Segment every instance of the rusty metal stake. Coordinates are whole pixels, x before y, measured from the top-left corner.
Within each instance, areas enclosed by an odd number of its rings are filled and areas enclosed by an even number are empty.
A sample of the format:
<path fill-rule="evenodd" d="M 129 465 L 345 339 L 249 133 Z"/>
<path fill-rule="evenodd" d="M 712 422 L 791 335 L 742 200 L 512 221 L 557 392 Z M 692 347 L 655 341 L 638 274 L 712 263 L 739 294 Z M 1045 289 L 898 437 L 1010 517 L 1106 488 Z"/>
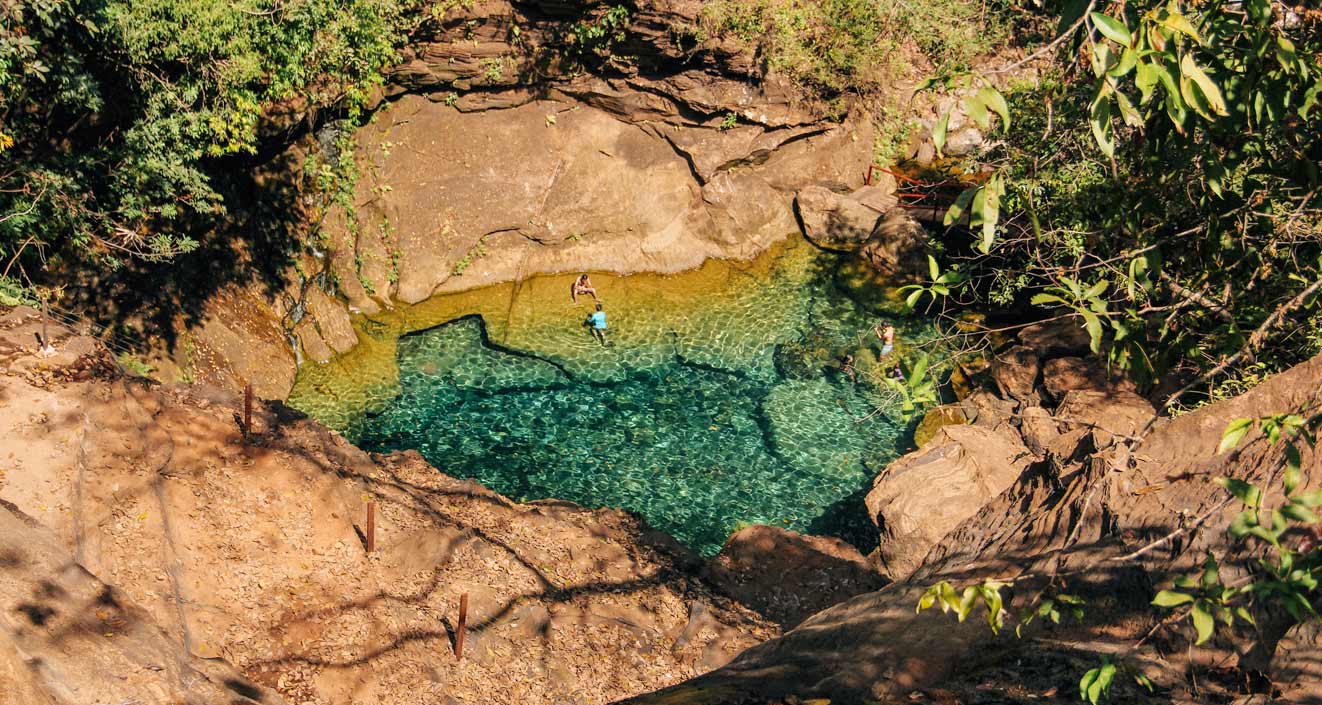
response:
<path fill-rule="evenodd" d="M 251 383 L 246 383 L 244 392 L 243 440 L 247 443 L 252 430 L 252 421 L 253 391 Z"/>
<path fill-rule="evenodd" d="M 468 593 L 462 593 L 460 600 L 460 606 L 457 630 L 455 650 L 456 660 L 462 660 L 462 655 L 465 638 L 466 626 L 468 607 Z"/>
<path fill-rule="evenodd" d="M 367 552 L 372 554 L 375 550 L 375 503 L 369 501 L 367 504 L 367 515 L 365 533 Z"/>

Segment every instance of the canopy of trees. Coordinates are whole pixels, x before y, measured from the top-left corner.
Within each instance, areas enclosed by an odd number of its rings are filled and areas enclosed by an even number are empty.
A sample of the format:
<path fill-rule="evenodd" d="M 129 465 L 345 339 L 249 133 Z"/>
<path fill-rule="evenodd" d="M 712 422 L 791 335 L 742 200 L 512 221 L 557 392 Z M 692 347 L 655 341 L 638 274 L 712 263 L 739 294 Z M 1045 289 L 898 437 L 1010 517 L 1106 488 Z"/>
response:
<path fill-rule="evenodd" d="M 130 258 L 167 259 L 196 245 L 188 233 L 201 221 L 223 215 L 224 205 L 213 178 L 226 158 L 258 150 L 264 113 L 284 104 L 295 115 L 332 105 L 349 112 L 359 109 L 388 66 L 418 13 L 411 0 L 235 0 L 15 0 L 0 7 L 0 295 L 14 296 L 50 258 L 91 258 L 111 267 Z"/>

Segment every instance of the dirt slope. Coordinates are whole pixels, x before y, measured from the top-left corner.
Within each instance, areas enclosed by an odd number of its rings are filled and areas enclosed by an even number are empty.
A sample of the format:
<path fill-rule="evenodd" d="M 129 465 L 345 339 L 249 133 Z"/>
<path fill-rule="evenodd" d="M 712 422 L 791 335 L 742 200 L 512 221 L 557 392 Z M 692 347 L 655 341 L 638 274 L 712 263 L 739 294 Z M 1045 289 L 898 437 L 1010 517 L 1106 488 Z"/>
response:
<path fill-rule="evenodd" d="M 180 658 L 217 658 L 230 662 L 252 683 L 271 688 L 293 703 L 482 703 L 603 702 L 664 687 L 724 664 L 743 649 L 773 635 L 775 628 L 693 580 L 686 555 L 628 515 L 561 504 L 518 505 L 474 484 L 446 477 L 413 454 L 371 458 L 323 428 L 279 407 L 258 406 L 251 443 L 241 443 L 238 399 L 207 388 L 164 388 L 139 379 L 113 377 L 91 341 L 59 334 L 54 358 L 34 355 L 35 318 L 20 309 L 0 318 L 0 497 L 47 526 L 79 564 L 135 603 L 179 645 Z M 463 662 L 455 661 L 453 648 L 460 595 L 470 601 Z M 368 500 L 376 505 L 376 553 L 367 555 L 361 536 Z M 144 703 L 173 702 L 143 689 L 133 694 Z M 24 595 L 4 593 L 6 618 Z"/>

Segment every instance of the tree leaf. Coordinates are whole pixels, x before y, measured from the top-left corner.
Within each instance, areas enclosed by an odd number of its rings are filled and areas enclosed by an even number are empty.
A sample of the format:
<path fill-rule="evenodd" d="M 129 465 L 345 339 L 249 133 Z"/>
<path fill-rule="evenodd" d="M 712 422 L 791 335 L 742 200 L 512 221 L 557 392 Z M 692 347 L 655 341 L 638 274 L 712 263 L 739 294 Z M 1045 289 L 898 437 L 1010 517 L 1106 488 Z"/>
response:
<path fill-rule="evenodd" d="M 1309 525 L 1315 524 L 1319 522 L 1319 516 L 1310 509 L 1300 504 L 1293 503 L 1285 506 L 1280 510 L 1284 516 Z"/>
<path fill-rule="evenodd" d="M 1092 105 L 1090 113 L 1090 125 L 1096 142 L 1103 153 L 1108 156 L 1114 156 L 1115 146 L 1113 138 L 1112 113 L 1108 89 L 1104 92 L 1100 92 Z"/>
<path fill-rule="evenodd" d="M 908 295 L 905 301 L 906 307 L 911 310 L 915 308 L 916 305 L 921 298 L 924 292 L 923 288 L 916 288 Z"/>
<path fill-rule="evenodd" d="M 945 146 L 950 116 L 950 111 L 946 110 L 939 118 L 933 130 L 932 138 L 936 151 L 940 154 L 943 150 Z"/>
<path fill-rule="evenodd" d="M 1117 91 L 1114 94 L 1119 108 L 1120 114 L 1125 124 L 1131 127 L 1139 128 L 1144 126 L 1145 122 L 1142 116 L 1123 92 Z"/>
<path fill-rule="evenodd" d="M 1186 54 L 1181 58 L 1180 67 L 1182 75 L 1192 81 L 1205 99 L 1212 112 L 1219 116 L 1225 116 L 1229 114 L 1223 97 L 1216 84 L 1194 60 L 1192 54 Z"/>
<path fill-rule="evenodd" d="M 990 86 L 981 89 L 978 94 L 981 101 L 997 114 L 1001 119 L 1002 134 L 1008 134 L 1009 129 L 1011 122 L 1009 109 L 1006 101 L 1004 97 L 998 90 Z"/>
<path fill-rule="evenodd" d="M 958 223 L 963 217 L 965 212 L 974 198 L 980 191 L 982 187 L 972 187 L 961 192 L 954 203 L 948 210 L 943 220 L 944 225 L 949 226 Z"/>
<path fill-rule="evenodd" d="M 1225 488 L 1235 497 L 1249 507 L 1256 508 L 1260 506 L 1261 498 L 1261 491 L 1254 485 L 1235 478 L 1217 478 L 1215 482 Z M 1238 420 L 1231 422 L 1231 426 L 1237 424 Z M 1225 443 L 1225 437 L 1221 443 Z"/>
<path fill-rule="evenodd" d="M 934 257 L 930 255 L 927 256 L 928 261 L 930 278 L 934 281 L 936 281 L 940 274 L 938 263 Z"/>
<path fill-rule="evenodd" d="M 1193 602 L 1194 598 L 1187 593 L 1168 590 L 1161 590 L 1150 603 L 1156 606 L 1169 608 Z"/>
<path fill-rule="evenodd" d="M 1125 24 L 1121 21 L 1099 12 L 1091 12 L 1090 18 L 1098 30 L 1107 38 L 1127 48 L 1133 48 L 1133 38 Z"/>
<path fill-rule="evenodd" d="M 1313 491 L 1296 496 L 1292 498 L 1294 502 L 1303 506 L 1314 508 L 1322 505 L 1322 489 L 1318 489 Z"/>
<path fill-rule="evenodd" d="M 1202 39 L 1198 32 L 1183 14 L 1173 10 L 1167 9 L 1161 19 L 1162 25 L 1173 31 L 1181 33 L 1193 39 L 1195 42 L 1202 43 Z"/>
<path fill-rule="evenodd" d="M 965 108 L 968 115 L 978 126 L 981 130 L 987 130 L 989 126 L 989 115 L 986 104 L 983 101 L 981 92 L 966 99 Z"/>
<path fill-rule="evenodd" d="M 1140 91 L 1140 104 L 1145 104 L 1149 101 L 1158 82 L 1158 70 L 1152 63 L 1144 61 L 1136 64 L 1135 85 Z"/>
<path fill-rule="evenodd" d="M 1252 426 L 1253 422 L 1252 418 L 1237 418 L 1230 422 L 1223 433 L 1217 452 L 1219 454 L 1224 453 L 1236 447 Z"/>
<path fill-rule="evenodd" d="M 1196 645 L 1201 645 L 1211 638 L 1213 634 L 1215 626 L 1215 621 L 1212 615 L 1206 607 L 1206 602 L 1201 600 L 1194 604 L 1191 613 L 1192 618 L 1197 634 Z"/>
<path fill-rule="evenodd" d="M 1094 354 L 1099 354 L 1103 335 L 1103 327 L 1100 318 L 1092 312 L 1087 310 L 1080 310 L 1079 312 L 1085 320 L 1085 327 L 1090 337 L 1090 348 Z"/>
<path fill-rule="evenodd" d="M 999 210 L 1000 198 L 1004 192 L 1004 183 L 998 173 L 989 179 L 980 194 L 984 196 L 980 210 L 980 214 L 982 229 L 982 236 L 979 246 L 980 251 L 985 254 L 990 251 L 995 238 L 996 229 L 999 219 Z"/>

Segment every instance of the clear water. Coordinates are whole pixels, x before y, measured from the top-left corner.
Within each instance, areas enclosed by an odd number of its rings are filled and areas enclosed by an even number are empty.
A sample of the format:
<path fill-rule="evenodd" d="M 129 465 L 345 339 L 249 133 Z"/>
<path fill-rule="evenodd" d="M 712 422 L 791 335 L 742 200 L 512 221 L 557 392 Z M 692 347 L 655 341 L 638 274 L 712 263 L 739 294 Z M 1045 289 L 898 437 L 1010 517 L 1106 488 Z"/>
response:
<path fill-rule="evenodd" d="M 750 264 L 712 263 L 697 272 L 672 276 L 594 277 L 610 318 L 609 347 L 602 347 L 581 325 L 592 305 L 568 301 L 570 276 L 538 278 L 524 283 L 476 290 L 362 323 L 365 348 L 327 366 L 305 367 L 291 401 L 373 451 L 415 449 L 448 475 L 469 477 L 519 500 L 559 498 L 594 507 L 620 507 L 640 513 L 654 526 L 705 554 L 717 552 L 730 532 L 747 523 L 772 524 L 804 532 L 838 535 L 868 551 L 876 539 L 860 501 L 871 480 L 906 441 L 903 422 L 885 411 L 889 396 L 840 372 L 839 359 L 851 352 L 865 366 L 880 346 L 871 332 L 885 288 L 797 239 Z M 923 331 L 911 325 L 903 336 L 911 341 Z"/>

